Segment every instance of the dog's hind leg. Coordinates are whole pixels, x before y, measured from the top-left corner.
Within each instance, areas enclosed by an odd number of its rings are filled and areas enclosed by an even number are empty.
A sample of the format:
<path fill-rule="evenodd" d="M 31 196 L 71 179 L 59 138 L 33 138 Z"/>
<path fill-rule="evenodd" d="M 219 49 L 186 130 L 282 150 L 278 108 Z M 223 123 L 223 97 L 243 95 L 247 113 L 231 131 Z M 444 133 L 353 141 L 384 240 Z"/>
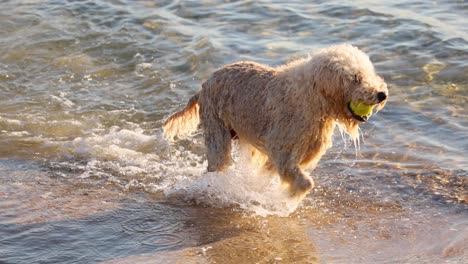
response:
<path fill-rule="evenodd" d="M 210 172 L 223 170 L 231 164 L 232 164 L 231 147 L 231 130 L 225 127 L 224 123 L 218 118 L 213 116 L 208 117 L 204 116 L 206 117 L 202 117 L 202 127 L 204 131 L 205 144 L 207 148 L 208 170 Z"/>

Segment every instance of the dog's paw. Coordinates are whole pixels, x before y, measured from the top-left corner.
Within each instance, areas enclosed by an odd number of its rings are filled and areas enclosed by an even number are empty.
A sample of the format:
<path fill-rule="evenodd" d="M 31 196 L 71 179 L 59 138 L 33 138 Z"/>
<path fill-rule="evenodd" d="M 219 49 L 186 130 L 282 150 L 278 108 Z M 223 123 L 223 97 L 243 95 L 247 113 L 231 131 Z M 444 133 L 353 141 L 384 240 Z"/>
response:
<path fill-rule="evenodd" d="M 308 176 L 303 175 L 302 177 L 297 177 L 293 183 L 289 186 L 289 190 L 290 196 L 294 197 L 298 197 L 302 199 L 314 186 L 314 181 Z"/>

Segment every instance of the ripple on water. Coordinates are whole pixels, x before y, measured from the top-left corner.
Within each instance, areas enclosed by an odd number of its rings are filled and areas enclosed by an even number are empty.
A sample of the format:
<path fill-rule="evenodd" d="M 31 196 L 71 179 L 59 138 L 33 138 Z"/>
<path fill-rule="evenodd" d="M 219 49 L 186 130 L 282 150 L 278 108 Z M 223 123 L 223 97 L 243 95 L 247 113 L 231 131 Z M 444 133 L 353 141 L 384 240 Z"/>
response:
<path fill-rule="evenodd" d="M 136 209 L 124 209 L 118 213 L 131 216 L 121 223 L 121 229 L 130 236 L 136 237 L 140 244 L 157 246 L 158 250 L 174 250 L 186 244 L 190 241 L 190 238 L 184 234 L 184 230 L 185 212 L 182 210 L 165 206 L 155 205 Z"/>

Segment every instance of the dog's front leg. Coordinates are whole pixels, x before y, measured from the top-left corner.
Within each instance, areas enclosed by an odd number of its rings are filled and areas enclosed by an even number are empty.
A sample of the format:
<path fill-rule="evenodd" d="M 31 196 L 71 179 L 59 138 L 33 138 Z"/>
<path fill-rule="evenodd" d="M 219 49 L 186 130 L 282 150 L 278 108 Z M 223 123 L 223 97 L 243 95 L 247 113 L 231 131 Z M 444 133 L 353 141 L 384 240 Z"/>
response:
<path fill-rule="evenodd" d="M 270 157 L 276 167 L 281 179 L 284 183 L 288 184 L 289 190 L 289 194 L 294 197 L 300 197 L 305 195 L 309 190 L 313 188 L 314 183 L 310 176 L 306 175 L 300 168 L 297 160 L 291 154 L 282 152 L 278 152 L 276 153 L 271 153 Z"/>

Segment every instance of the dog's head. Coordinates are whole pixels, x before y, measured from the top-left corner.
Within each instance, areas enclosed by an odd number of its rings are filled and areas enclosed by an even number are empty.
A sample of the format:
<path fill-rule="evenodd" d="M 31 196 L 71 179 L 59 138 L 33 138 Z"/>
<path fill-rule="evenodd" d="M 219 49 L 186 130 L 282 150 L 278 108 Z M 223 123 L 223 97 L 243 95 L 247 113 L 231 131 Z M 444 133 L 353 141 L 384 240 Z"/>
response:
<path fill-rule="evenodd" d="M 338 122 L 346 127 L 346 131 L 350 134 L 352 138 L 356 138 L 358 134 L 358 125 L 368 120 L 372 113 L 380 110 L 385 106 L 388 96 L 388 91 L 387 86 L 383 79 L 376 73 L 372 63 L 367 55 L 356 47 L 345 44 L 330 47 L 319 51 L 312 56 L 316 79 L 318 82 L 320 92 L 328 103 L 327 113 L 333 113 Z"/>
<path fill-rule="evenodd" d="M 383 79 L 372 71 L 365 74 L 358 72 L 347 82 L 344 101 L 346 105 L 342 105 L 345 116 L 358 122 L 366 122 L 373 112 L 378 112 L 385 106 L 388 96 L 388 91 L 387 86 Z"/>

